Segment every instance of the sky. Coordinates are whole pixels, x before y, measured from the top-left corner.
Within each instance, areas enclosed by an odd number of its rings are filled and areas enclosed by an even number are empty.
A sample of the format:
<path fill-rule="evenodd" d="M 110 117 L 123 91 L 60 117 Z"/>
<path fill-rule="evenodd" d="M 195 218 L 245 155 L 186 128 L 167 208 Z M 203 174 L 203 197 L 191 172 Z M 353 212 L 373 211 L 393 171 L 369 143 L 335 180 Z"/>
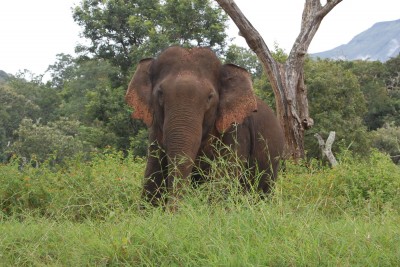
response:
<path fill-rule="evenodd" d="M 81 29 L 72 19 L 72 9 L 80 0 L 0 0 L 0 69 L 12 74 L 25 69 L 29 70 L 36 74 L 44 74 L 48 66 L 56 62 L 56 55 L 60 53 L 73 54 L 76 45 L 85 41 L 79 37 Z M 347 43 L 356 35 L 368 29 L 376 22 L 396 20 L 400 18 L 400 0 L 343 0 L 325 17 L 309 48 L 310 53 L 325 51 Z M 300 30 L 301 16 L 305 0 L 235 0 L 237 4 L 247 18 L 260 33 L 271 50 L 276 43 L 288 53 Z M 243 38 L 237 35 L 238 30 L 231 21 L 228 33 L 235 44 L 247 47 Z"/>

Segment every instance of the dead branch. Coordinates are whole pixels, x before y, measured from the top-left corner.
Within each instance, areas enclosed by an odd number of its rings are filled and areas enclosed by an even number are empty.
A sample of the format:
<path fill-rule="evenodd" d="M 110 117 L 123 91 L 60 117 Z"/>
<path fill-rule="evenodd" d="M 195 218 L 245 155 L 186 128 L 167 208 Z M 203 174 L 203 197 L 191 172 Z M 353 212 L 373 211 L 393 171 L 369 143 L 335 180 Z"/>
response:
<path fill-rule="evenodd" d="M 334 142 L 335 138 L 335 131 L 331 131 L 326 141 L 326 143 L 323 139 L 320 134 L 317 133 L 314 135 L 317 139 L 323 156 L 326 156 L 332 167 L 334 167 L 338 165 L 338 164 L 331 150 L 333 142 Z"/>

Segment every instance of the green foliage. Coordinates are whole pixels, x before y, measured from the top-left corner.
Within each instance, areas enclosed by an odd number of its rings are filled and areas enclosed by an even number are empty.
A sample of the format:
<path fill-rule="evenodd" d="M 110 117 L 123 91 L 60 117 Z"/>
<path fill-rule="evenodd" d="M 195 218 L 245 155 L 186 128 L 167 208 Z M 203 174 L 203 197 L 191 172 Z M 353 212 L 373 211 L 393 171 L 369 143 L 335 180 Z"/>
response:
<path fill-rule="evenodd" d="M 362 92 L 356 76 L 351 71 L 344 69 L 341 65 L 336 62 L 325 60 L 307 61 L 305 70 L 306 82 L 308 90 L 308 95 L 311 113 L 315 123 L 312 129 L 307 131 L 305 141 L 309 157 L 318 157 L 320 154 L 314 133 L 318 133 L 326 139 L 330 131 L 336 131 L 336 139 L 333 151 L 338 152 L 340 147 L 345 148 L 349 148 L 353 151 L 364 155 L 368 152 L 369 144 L 366 128 L 363 123 L 363 117 L 367 110 L 364 96 Z"/>
<path fill-rule="evenodd" d="M 225 33 L 227 17 L 217 6 L 212 4 L 210 0 L 167 0 L 160 6 L 164 16 L 164 20 L 160 23 L 163 30 L 157 33 L 167 34 L 169 43 L 183 45 L 208 46 L 214 48 L 222 48 L 225 44 L 226 33 Z"/>
<path fill-rule="evenodd" d="M 18 128 L 19 123 L 21 122 L 23 118 L 30 116 L 34 118 L 37 117 L 40 110 L 40 107 L 23 95 L 19 94 L 9 86 L 5 85 L 6 86 L 0 86 L 0 114 L 1 118 L 0 123 L 5 132 L 6 136 L 11 136 L 13 131 Z"/>
<path fill-rule="evenodd" d="M 281 63 L 285 63 L 288 57 L 288 55 L 284 49 L 279 47 L 279 44 L 275 42 L 274 45 L 274 51 L 272 53 L 273 58 L 278 62 Z"/>
<path fill-rule="evenodd" d="M 386 71 L 384 76 L 387 89 L 389 90 L 392 95 L 395 94 L 399 99 L 400 89 L 400 54 L 396 57 L 392 58 L 385 62 Z"/>
<path fill-rule="evenodd" d="M 390 155 L 394 163 L 400 164 L 400 127 L 387 124 L 383 127 L 371 132 L 372 140 L 372 146 L 380 151 L 381 151 Z"/>
<path fill-rule="evenodd" d="M 19 74 L 17 77 L 9 77 L 5 83 L 0 85 L 0 162 L 5 161 L 8 157 L 7 151 L 12 143 L 15 142 L 14 133 L 18 128 L 24 118 L 28 118 L 35 120 L 48 121 L 56 117 L 56 112 L 55 112 L 59 99 L 56 93 L 53 89 L 47 87 L 40 82 L 41 77 L 31 77 L 31 81 L 26 80 L 26 76 L 31 74 L 27 72 Z"/>
<path fill-rule="evenodd" d="M 46 125 L 35 123 L 30 119 L 23 119 L 16 133 L 17 139 L 9 149 L 19 157 L 25 158 L 28 161 L 34 161 L 43 162 L 46 160 L 52 158 L 53 163 L 60 163 L 63 159 L 84 151 L 84 144 L 78 137 L 80 125 L 78 121 L 70 121 L 66 119 L 62 119 L 59 121 L 51 122 Z"/>
<path fill-rule="evenodd" d="M 215 48 L 223 47 L 226 36 L 225 32 L 227 17 L 220 9 L 211 4 L 209 0 L 187 0 L 183 1 L 169 0 L 164 1 L 152 0 L 121 1 L 117 0 L 104 1 L 90 0 L 83 0 L 74 10 L 74 19 L 83 29 L 83 36 L 91 41 L 91 45 L 87 47 L 81 46 L 78 51 L 93 54 L 98 58 L 109 60 L 113 65 L 118 66 L 124 75 L 143 57 L 152 56 L 163 49 L 172 44 L 209 46 Z"/>
<path fill-rule="evenodd" d="M 253 84 L 254 90 L 257 96 L 259 97 L 273 109 L 276 107 L 274 91 L 273 92 L 272 86 L 269 81 L 265 73 L 263 73 L 258 77 L 254 79 Z"/>
<path fill-rule="evenodd" d="M 76 72 L 77 64 L 76 66 L 76 61 L 71 55 L 65 54 L 57 54 L 56 57 L 57 58 L 55 63 L 54 64 L 49 66 L 47 70 L 51 77 L 51 82 L 50 80 L 51 87 L 56 88 L 62 90 L 65 84 L 65 83 L 74 77 Z"/>
<path fill-rule="evenodd" d="M 108 145 L 112 145 L 120 149 L 129 149 L 129 137 L 131 130 L 129 119 L 130 111 L 124 101 L 125 92 L 127 87 L 121 86 L 118 77 L 118 70 L 106 61 L 102 60 L 87 60 L 76 64 L 73 69 L 68 71 L 68 78 L 62 82 L 63 86 L 60 92 L 62 99 L 58 112 L 61 116 L 72 118 L 81 122 L 86 126 L 90 128 L 97 128 L 97 131 L 107 133 L 108 136 L 101 142 L 97 142 L 96 147 L 101 149 Z M 58 63 L 55 65 L 60 65 L 63 63 Z M 110 137 L 114 138 L 113 142 Z"/>
<path fill-rule="evenodd" d="M 147 156 L 148 144 L 148 132 L 147 128 L 141 128 L 135 136 L 131 137 L 131 148 L 134 155 L 142 157 Z"/>
<path fill-rule="evenodd" d="M 384 122 L 391 120 L 390 117 L 396 113 L 395 109 L 392 105 L 392 100 L 389 95 L 385 85 L 384 76 L 386 71 L 386 67 L 383 63 L 376 61 L 372 62 L 368 61 L 361 61 L 345 62 L 339 61 L 338 64 L 340 64 L 350 71 L 355 74 L 358 80 L 367 105 L 367 112 L 363 118 L 368 129 L 373 130 L 383 126 Z"/>
<path fill-rule="evenodd" d="M 34 215 L 55 218 L 66 218 L 72 221 L 81 221 L 87 219 L 104 219 L 132 209 L 132 205 L 138 201 L 139 193 L 140 178 L 143 174 L 144 162 L 138 158 L 133 161 L 131 157 L 125 157 L 121 154 L 111 150 L 107 153 L 92 155 L 92 161 L 89 163 L 78 157 L 71 158 L 65 162 L 64 167 L 54 169 L 53 165 L 48 162 L 38 166 L 26 165 L 21 171 L 17 160 L 7 165 L 0 166 L 0 199 L 1 218 L 9 217 L 24 218 L 24 216 Z"/>
<path fill-rule="evenodd" d="M 16 93 L 25 97 L 29 101 L 33 103 L 39 107 L 39 112 L 35 114 L 28 114 L 27 117 L 34 119 L 40 119 L 46 122 L 50 121 L 56 118 L 57 114 L 56 111 L 60 101 L 57 91 L 43 84 L 41 75 L 37 76 L 26 70 L 23 72 L 19 73 L 14 77 L 7 82 L 7 85 Z M 17 106 L 13 105 L 13 108 L 20 108 Z"/>
<path fill-rule="evenodd" d="M 398 56 L 389 60 L 385 64 L 386 70 L 384 78 L 388 94 L 391 100 L 390 104 L 393 110 L 389 115 L 387 121 L 388 123 L 393 122 L 398 126 L 400 126 L 400 53 Z"/>
<path fill-rule="evenodd" d="M 283 198 L 291 202 L 296 203 L 298 208 L 306 208 L 310 205 L 314 205 L 324 213 L 328 215 L 335 216 L 343 212 L 359 214 L 360 213 L 376 214 L 392 210 L 399 212 L 400 202 L 400 171 L 399 167 L 393 164 L 389 157 L 373 150 L 368 159 L 360 160 L 355 160 L 353 155 L 347 153 L 339 155 L 339 165 L 332 169 L 321 167 L 321 163 L 315 160 L 307 165 L 287 165 L 287 174 L 278 183 L 278 190 L 281 194 L 285 194 Z M 297 194 L 302 191 L 301 195 Z"/>

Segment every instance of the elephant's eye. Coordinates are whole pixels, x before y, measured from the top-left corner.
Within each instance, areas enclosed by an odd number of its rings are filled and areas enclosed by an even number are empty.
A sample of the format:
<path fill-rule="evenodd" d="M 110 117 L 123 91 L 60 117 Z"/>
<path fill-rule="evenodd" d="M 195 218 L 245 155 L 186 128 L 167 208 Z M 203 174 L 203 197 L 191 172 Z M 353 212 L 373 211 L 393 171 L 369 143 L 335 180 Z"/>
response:
<path fill-rule="evenodd" d="M 214 93 L 210 93 L 207 100 L 208 102 L 209 103 L 212 99 L 214 95 L 212 94 Z"/>

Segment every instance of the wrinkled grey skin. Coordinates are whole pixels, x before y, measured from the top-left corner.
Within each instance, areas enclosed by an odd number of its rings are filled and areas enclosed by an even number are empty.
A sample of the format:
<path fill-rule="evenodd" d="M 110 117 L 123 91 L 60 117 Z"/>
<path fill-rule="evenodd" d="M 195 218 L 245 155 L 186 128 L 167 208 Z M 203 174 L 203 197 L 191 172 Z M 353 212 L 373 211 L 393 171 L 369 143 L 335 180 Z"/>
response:
<path fill-rule="evenodd" d="M 187 49 L 179 47 L 170 47 L 162 52 L 156 59 L 145 59 L 140 62 L 132 79 L 126 94 L 126 101 L 134 110 L 132 116 L 145 122 L 149 129 L 149 154 L 145 174 L 143 197 L 152 203 L 157 204 L 165 192 L 169 193 L 168 202 L 173 202 L 181 195 L 180 190 L 184 184 L 190 183 L 193 166 L 200 156 L 214 157 L 213 145 L 219 138 L 225 145 L 230 145 L 243 160 L 247 161 L 250 167 L 256 167 L 265 172 L 258 185 L 259 189 L 266 193 L 270 190 L 271 182 L 277 178 L 278 165 L 284 150 L 284 142 L 282 130 L 272 110 L 254 95 L 249 73 L 240 67 L 230 64 L 223 65 L 209 48 L 197 48 Z M 177 167 L 168 169 L 173 163 Z"/>

